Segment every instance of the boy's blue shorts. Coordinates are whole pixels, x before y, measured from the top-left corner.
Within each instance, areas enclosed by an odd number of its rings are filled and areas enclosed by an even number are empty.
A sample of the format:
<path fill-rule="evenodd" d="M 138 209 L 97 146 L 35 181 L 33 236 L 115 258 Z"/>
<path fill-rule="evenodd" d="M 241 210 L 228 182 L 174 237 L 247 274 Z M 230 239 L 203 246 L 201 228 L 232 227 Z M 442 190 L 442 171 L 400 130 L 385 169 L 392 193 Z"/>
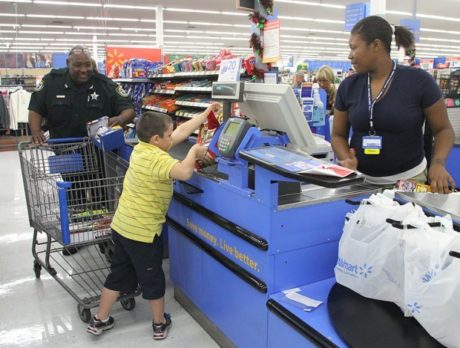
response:
<path fill-rule="evenodd" d="M 125 238 L 112 229 L 112 240 L 114 243 L 114 252 L 112 258 L 111 271 L 106 280 L 104 286 L 108 289 L 125 293 L 133 293 L 139 284 L 142 290 L 143 298 L 149 300 L 154 300 L 163 297 L 165 293 L 165 276 L 162 269 L 163 247 L 163 242 L 161 236 L 156 236 L 152 243 L 148 243 L 140 242 Z"/>

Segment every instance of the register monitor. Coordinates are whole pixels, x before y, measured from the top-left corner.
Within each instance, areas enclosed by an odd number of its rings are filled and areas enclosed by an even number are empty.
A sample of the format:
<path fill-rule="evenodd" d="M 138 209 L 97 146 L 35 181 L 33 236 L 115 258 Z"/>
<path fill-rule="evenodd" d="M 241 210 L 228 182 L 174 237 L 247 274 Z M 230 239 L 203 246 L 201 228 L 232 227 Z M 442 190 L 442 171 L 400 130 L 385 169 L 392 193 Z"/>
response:
<path fill-rule="evenodd" d="M 259 128 L 279 131 L 287 134 L 292 144 L 300 150 L 312 155 L 327 154 L 331 149 L 329 143 L 323 139 L 314 135 L 311 131 L 293 91 L 290 85 L 250 83 L 245 83 L 244 90 L 244 102 L 239 103 L 240 109 L 242 113 L 254 121 Z"/>

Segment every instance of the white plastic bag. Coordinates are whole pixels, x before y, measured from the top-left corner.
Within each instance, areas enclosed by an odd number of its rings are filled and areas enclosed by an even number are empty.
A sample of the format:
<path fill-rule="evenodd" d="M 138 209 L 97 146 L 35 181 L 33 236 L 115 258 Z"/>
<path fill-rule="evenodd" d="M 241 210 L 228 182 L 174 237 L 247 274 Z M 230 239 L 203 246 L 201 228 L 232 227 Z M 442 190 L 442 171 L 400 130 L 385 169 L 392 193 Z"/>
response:
<path fill-rule="evenodd" d="M 443 231 L 432 229 L 418 230 L 413 233 L 409 231 L 404 235 L 405 245 L 405 306 L 427 331 L 432 337 L 448 347 L 460 348 L 460 326 L 458 322 L 458 316 L 460 312 L 460 260 L 449 255 L 450 250 L 460 252 L 460 234 L 445 227 Z"/>
<path fill-rule="evenodd" d="M 410 203 L 401 205 L 385 195 L 377 194 L 363 201 L 358 210 L 354 213 L 347 215 L 348 220 L 345 224 L 343 234 L 339 243 L 339 251 L 338 260 L 335 270 L 336 281 L 341 284 L 368 298 L 394 302 L 404 309 L 404 244 L 402 238 L 403 230 L 395 228 L 385 220 L 390 219 L 400 221 L 409 217 L 415 219 L 425 219 L 425 215 L 420 207 Z"/>

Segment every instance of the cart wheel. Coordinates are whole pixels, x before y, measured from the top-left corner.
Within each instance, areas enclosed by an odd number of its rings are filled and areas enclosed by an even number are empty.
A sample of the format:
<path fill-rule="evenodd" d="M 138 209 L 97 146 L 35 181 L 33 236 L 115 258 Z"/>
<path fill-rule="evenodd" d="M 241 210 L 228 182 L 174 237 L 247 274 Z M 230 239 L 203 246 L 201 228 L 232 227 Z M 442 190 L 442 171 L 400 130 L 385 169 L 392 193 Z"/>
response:
<path fill-rule="evenodd" d="M 122 300 L 120 301 L 121 305 L 125 310 L 130 311 L 134 309 L 136 305 L 135 299 L 133 298 L 128 298 L 130 299 Z"/>
<path fill-rule="evenodd" d="M 34 265 L 33 267 L 36 278 L 39 279 L 40 277 L 42 266 L 36 261 L 34 261 Z"/>
<path fill-rule="evenodd" d="M 89 322 L 91 318 L 91 313 L 90 309 L 85 308 L 78 304 L 77 308 L 79 316 L 82 321 L 86 323 L 90 323 Z"/>

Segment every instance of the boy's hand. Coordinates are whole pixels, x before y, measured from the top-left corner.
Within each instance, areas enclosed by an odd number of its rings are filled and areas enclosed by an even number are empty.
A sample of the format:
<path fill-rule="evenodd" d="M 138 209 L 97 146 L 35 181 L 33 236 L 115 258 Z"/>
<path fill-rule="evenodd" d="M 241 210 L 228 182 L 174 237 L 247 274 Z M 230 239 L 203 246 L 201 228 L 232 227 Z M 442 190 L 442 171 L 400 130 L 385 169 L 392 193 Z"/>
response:
<path fill-rule="evenodd" d="M 209 111 L 217 112 L 221 108 L 221 104 L 217 102 L 213 102 L 208 108 Z"/>
<path fill-rule="evenodd" d="M 208 152 L 208 148 L 209 147 L 198 144 L 194 144 L 192 148 L 194 151 L 196 160 L 204 160 L 206 156 L 207 150 Z"/>

